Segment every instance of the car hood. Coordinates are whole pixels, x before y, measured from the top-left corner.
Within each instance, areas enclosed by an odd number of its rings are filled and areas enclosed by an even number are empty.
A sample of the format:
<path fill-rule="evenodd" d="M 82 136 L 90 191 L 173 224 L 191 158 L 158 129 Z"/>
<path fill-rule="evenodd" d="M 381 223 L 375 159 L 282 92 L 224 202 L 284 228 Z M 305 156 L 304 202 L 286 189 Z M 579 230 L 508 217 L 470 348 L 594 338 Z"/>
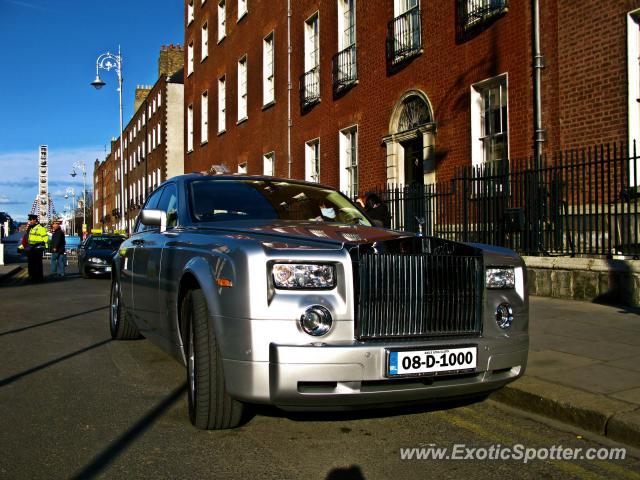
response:
<path fill-rule="evenodd" d="M 116 251 L 107 249 L 91 249 L 89 250 L 85 250 L 84 255 L 86 257 L 92 257 L 105 258 L 109 259 L 113 257 L 115 255 Z"/>
<path fill-rule="evenodd" d="M 202 224 L 199 228 L 208 230 L 223 231 L 228 234 L 240 235 L 244 237 L 257 239 L 269 243 L 274 247 L 286 247 L 296 240 L 317 242 L 337 246 L 347 243 L 356 245 L 411 237 L 415 237 L 412 233 L 389 230 L 381 228 L 357 225 L 348 225 L 335 223 L 279 221 L 260 223 L 252 222 L 237 222 L 221 224 Z"/>

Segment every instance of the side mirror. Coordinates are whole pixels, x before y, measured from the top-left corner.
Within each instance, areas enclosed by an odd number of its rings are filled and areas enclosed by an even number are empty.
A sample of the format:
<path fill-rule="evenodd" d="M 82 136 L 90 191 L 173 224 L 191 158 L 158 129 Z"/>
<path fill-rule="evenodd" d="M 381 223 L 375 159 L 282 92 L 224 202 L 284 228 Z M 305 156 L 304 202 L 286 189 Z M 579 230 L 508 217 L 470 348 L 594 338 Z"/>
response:
<path fill-rule="evenodd" d="M 148 226 L 155 227 L 159 227 L 161 232 L 166 231 L 167 220 L 167 216 L 165 211 L 161 210 L 143 209 L 140 214 L 140 220 L 143 225 Z"/>

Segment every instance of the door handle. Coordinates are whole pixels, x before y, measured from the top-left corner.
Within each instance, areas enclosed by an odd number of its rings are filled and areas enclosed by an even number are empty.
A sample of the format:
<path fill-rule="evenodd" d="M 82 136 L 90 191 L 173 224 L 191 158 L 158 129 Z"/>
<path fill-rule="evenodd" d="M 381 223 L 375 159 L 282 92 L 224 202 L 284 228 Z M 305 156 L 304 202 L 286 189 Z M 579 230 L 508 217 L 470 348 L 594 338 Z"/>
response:
<path fill-rule="evenodd" d="M 132 240 L 132 244 L 138 246 L 144 245 L 145 241 L 142 239 L 135 239 L 137 240 Z"/>

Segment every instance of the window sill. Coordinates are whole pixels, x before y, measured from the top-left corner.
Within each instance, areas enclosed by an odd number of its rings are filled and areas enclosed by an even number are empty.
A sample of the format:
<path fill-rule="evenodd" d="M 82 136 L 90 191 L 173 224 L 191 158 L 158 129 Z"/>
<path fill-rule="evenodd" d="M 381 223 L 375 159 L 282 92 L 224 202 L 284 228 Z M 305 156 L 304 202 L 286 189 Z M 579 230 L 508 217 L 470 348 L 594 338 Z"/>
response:
<path fill-rule="evenodd" d="M 208 59 L 208 55 L 203 58 L 201 58 L 200 62 L 201 64 L 206 60 Z"/>
<path fill-rule="evenodd" d="M 193 153 L 193 148 L 189 149 L 188 149 L 186 153 L 189 154 Z"/>
<path fill-rule="evenodd" d="M 248 117 L 246 116 L 242 118 L 237 121 L 236 124 L 239 125 L 247 121 L 248 119 Z"/>
<path fill-rule="evenodd" d="M 262 111 L 264 111 L 272 107 L 276 104 L 275 100 L 271 100 L 271 101 L 267 103 L 262 106 Z"/>
<path fill-rule="evenodd" d="M 220 136 L 224 134 L 225 132 L 226 134 L 226 129 L 222 130 L 221 130 L 217 132 L 217 135 Z"/>
<path fill-rule="evenodd" d="M 238 23 L 248 15 L 248 10 L 246 10 L 240 15 L 239 16 L 237 20 L 236 23 Z"/>
<path fill-rule="evenodd" d="M 208 139 L 203 141 L 200 144 L 201 147 L 206 146 L 208 143 Z"/>
<path fill-rule="evenodd" d="M 226 34 L 224 35 L 223 36 L 218 38 L 217 43 L 218 45 L 223 42 L 226 37 Z"/>

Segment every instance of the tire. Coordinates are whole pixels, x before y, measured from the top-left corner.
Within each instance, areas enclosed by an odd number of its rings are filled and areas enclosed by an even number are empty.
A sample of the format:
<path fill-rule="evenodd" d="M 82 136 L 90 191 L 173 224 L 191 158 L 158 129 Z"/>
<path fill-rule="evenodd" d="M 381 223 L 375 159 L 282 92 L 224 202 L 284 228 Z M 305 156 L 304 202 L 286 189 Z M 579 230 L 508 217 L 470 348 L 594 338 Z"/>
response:
<path fill-rule="evenodd" d="M 185 297 L 182 306 L 186 321 L 186 346 L 188 405 L 190 419 L 193 425 L 201 429 L 214 430 L 235 428 L 241 424 L 246 406 L 242 403 L 230 397 L 226 391 L 222 360 L 213 329 L 213 325 L 209 321 L 206 301 L 201 290 L 190 290 Z"/>
<path fill-rule="evenodd" d="M 120 290 L 120 286 L 118 280 L 114 279 L 111 286 L 110 303 L 110 331 L 112 339 L 124 340 L 135 339 L 142 338 L 136 327 L 130 322 L 122 308 Z"/>

